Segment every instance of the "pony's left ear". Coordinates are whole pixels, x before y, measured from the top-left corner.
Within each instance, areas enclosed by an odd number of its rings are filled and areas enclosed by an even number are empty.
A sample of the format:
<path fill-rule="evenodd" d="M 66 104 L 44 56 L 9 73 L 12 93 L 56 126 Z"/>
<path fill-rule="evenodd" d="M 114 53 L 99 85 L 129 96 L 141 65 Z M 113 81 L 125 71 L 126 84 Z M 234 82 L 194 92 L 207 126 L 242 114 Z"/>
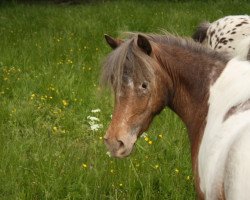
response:
<path fill-rule="evenodd" d="M 137 45 L 148 55 L 150 55 L 152 51 L 152 48 L 150 43 L 148 39 L 144 36 L 139 34 L 138 37 L 137 41 Z"/>
<path fill-rule="evenodd" d="M 106 41 L 112 49 L 116 49 L 119 45 L 120 46 L 121 43 L 123 43 L 123 41 L 119 39 L 115 39 L 110 36 L 106 34 L 104 35 L 106 40 Z"/>

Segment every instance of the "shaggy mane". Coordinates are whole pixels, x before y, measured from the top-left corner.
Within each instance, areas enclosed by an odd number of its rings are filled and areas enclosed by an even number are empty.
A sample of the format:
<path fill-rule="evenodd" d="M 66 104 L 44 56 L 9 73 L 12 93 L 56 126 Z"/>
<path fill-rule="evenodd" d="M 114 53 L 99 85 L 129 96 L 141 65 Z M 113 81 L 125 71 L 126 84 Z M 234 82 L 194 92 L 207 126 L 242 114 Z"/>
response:
<path fill-rule="evenodd" d="M 164 45 L 173 46 L 179 47 L 193 53 L 202 55 L 206 54 L 210 58 L 215 60 L 219 60 L 225 63 L 229 60 L 226 55 L 209 49 L 195 42 L 190 38 L 183 38 L 175 36 L 169 34 L 165 35 L 150 34 L 136 33 L 129 33 L 129 39 L 125 40 L 122 44 L 109 54 L 103 65 L 102 71 L 101 82 L 102 85 L 111 86 L 115 92 L 120 92 L 123 84 L 126 80 L 126 77 L 130 77 L 137 78 L 133 80 L 141 80 L 143 79 L 151 82 L 155 82 L 155 76 L 154 71 L 152 67 L 157 63 L 154 59 L 142 52 L 136 44 L 138 34 L 142 35 L 152 42 L 160 46 Z M 129 62 L 129 64 L 125 63 Z"/>

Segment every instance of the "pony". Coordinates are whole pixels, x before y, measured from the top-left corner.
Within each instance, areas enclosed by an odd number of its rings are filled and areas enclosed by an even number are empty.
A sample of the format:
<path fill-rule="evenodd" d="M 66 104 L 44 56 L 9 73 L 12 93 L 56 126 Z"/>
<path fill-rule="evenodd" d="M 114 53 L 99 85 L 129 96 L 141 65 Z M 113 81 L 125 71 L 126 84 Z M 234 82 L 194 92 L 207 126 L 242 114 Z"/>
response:
<path fill-rule="evenodd" d="M 227 52 L 232 57 L 238 57 L 243 60 L 250 60 L 250 16 L 246 15 L 236 15 L 234 16 L 228 16 L 219 19 L 211 23 L 207 22 L 201 23 L 197 28 L 192 37 L 195 41 L 199 42 L 206 46 L 219 52 Z"/>
<path fill-rule="evenodd" d="M 204 47 L 190 39 L 186 39 L 169 35 L 161 35 L 136 33 L 123 41 L 115 39 L 107 35 L 105 37 L 107 42 L 113 49 L 103 63 L 101 80 L 103 84 L 111 87 L 114 93 L 114 108 L 111 121 L 104 137 L 105 143 L 111 155 L 115 157 L 122 158 L 130 155 L 137 140 L 143 132 L 147 130 L 155 115 L 159 114 L 166 106 L 177 114 L 187 127 L 191 148 L 192 168 L 195 179 L 195 185 L 198 199 L 217 200 L 231 200 L 235 199 L 246 200 L 250 198 L 250 79 L 250 62 L 236 59 L 230 59 L 225 55 Z"/>

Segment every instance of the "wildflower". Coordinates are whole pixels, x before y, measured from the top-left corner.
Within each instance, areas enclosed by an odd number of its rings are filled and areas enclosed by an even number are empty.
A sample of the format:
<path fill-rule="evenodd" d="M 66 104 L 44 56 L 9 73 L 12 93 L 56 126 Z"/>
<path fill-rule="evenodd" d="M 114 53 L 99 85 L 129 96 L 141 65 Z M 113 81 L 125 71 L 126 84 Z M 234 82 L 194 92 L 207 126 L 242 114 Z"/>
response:
<path fill-rule="evenodd" d="M 90 111 L 93 113 L 97 113 L 101 111 L 100 109 L 94 109 Z"/>
<path fill-rule="evenodd" d="M 109 155 L 107 156 L 111 157 L 111 153 L 108 151 L 107 150 L 106 155 Z"/>
<path fill-rule="evenodd" d="M 53 128 L 54 133 L 55 132 L 59 131 L 58 130 L 58 129 L 55 125 Z"/>
<path fill-rule="evenodd" d="M 179 170 L 176 168 L 175 170 L 176 174 L 179 174 Z"/>
<path fill-rule="evenodd" d="M 146 137 L 143 139 L 147 142 L 150 140 L 148 139 L 150 138 Z"/>
<path fill-rule="evenodd" d="M 158 169 L 159 167 L 158 163 L 157 165 L 154 166 L 155 169 Z"/>
<path fill-rule="evenodd" d="M 148 144 L 152 145 L 153 142 L 151 140 L 147 142 L 149 143 Z"/>
<path fill-rule="evenodd" d="M 90 127 L 91 130 L 94 131 L 99 131 L 97 130 L 103 127 L 102 124 L 92 124 Z"/>
<path fill-rule="evenodd" d="M 121 187 L 124 185 L 121 183 L 118 185 Z"/>
<path fill-rule="evenodd" d="M 101 121 L 97 118 L 92 116 L 89 116 L 86 118 L 92 121 Z"/>
<path fill-rule="evenodd" d="M 190 176 L 188 176 L 187 175 L 186 180 L 190 180 Z"/>
<path fill-rule="evenodd" d="M 62 100 L 62 105 L 63 103 L 64 107 L 68 106 L 69 103 L 65 100 Z"/>
<path fill-rule="evenodd" d="M 82 166 L 85 170 L 87 168 L 87 164 L 83 163 Z"/>
<path fill-rule="evenodd" d="M 102 140 L 104 138 L 100 136 L 99 139 Z"/>
<path fill-rule="evenodd" d="M 159 134 L 158 137 L 161 138 L 164 136 L 161 134 Z"/>
<path fill-rule="evenodd" d="M 74 62 L 72 60 L 68 59 L 67 62 L 68 64 L 72 64 Z"/>
<path fill-rule="evenodd" d="M 147 137 L 147 133 L 145 131 L 141 136 L 141 137 L 145 137 L 143 138 Z"/>
<path fill-rule="evenodd" d="M 35 97 L 35 94 L 32 94 L 30 98 L 32 101 Z"/>
<path fill-rule="evenodd" d="M 112 173 L 114 173 L 114 170 L 112 169 L 109 171 Z"/>

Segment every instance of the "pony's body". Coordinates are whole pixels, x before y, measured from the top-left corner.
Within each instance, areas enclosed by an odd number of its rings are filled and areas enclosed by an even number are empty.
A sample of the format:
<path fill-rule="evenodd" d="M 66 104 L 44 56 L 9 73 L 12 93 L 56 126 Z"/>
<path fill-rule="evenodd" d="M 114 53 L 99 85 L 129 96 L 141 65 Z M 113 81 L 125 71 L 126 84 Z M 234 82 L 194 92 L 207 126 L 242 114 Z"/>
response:
<path fill-rule="evenodd" d="M 211 86 L 209 98 L 209 108 L 207 118 L 207 122 L 200 147 L 198 159 L 200 182 L 200 186 L 205 195 L 206 199 L 217 199 L 225 194 L 226 199 L 237 199 L 246 200 L 250 198 L 250 183 L 248 179 L 250 178 L 250 90 L 248 86 L 250 86 L 250 66 L 248 62 L 243 62 L 232 59 L 226 66 L 224 70 L 214 84 Z M 235 107 L 234 112 L 230 114 L 229 110 Z"/>
<path fill-rule="evenodd" d="M 129 156 L 137 139 L 148 127 L 154 116 L 167 106 L 175 112 L 180 117 L 187 127 L 191 146 L 192 164 L 199 199 L 215 200 L 220 199 L 250 199 L 250 182 L 247 181 L 250 177 L 250 65 L 247 61 L 229 60 L 222 55 L 187 40 L 170 36 L 148 35 L 137 35 L 124 42 L 114 40 L 110 37 L 106 38 L 111 47 L 115 49 L 108 58 L 104 66 L 103 77 L 113 87 L 115 94 L 115 107 L 111 123 L 105 136 L 106 143 L 112 155 L 118 157 Z"/>
<path fill-rule="evenodd" d="M 211 23 L 205 22 L 200 24 L 193 36 L 194 40 L 199 42 L 206 46 L 219 52 L 226 52 L 232 57 L 237 57 L 243 60 L 250 60 L 250 16 L 246 15 L 237 15 L 235 16 L 227 16 L 223 18 L 217 20 Z"/>

